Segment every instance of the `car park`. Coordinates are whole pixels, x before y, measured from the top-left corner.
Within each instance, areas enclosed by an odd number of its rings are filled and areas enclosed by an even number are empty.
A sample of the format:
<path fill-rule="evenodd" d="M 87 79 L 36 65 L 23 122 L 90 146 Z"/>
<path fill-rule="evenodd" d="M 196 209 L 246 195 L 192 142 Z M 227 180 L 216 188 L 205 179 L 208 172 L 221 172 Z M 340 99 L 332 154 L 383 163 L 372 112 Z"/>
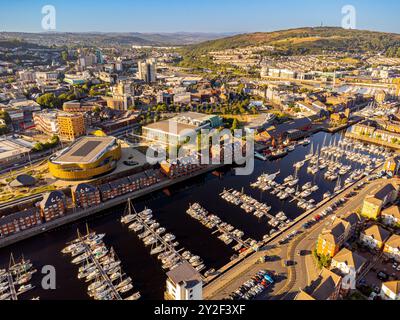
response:
<path fill-rule="evenodd" d="M 233 300 L 251 300 L 255 298 L 266 290 L 270 285 L 274 283 L 273 276 L 268 272 L 264 270 L 261 270 L 251 279 L 247 281 L 237 290 L 230 295 L 228 299 Z"/>

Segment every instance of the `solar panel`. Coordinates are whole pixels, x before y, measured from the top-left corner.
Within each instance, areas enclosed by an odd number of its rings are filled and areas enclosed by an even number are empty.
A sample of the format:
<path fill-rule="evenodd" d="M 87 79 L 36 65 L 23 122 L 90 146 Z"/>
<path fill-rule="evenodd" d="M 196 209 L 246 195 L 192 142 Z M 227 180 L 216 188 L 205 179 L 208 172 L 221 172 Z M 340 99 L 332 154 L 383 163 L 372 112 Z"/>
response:
<path fill-rule="evenodd" d="M 83 157 L 87 155 L 93 150 L 101 144 L 102 144 L 102 141 L 88 141 L 77 150 L 70 156 L 75 157 Z"/>

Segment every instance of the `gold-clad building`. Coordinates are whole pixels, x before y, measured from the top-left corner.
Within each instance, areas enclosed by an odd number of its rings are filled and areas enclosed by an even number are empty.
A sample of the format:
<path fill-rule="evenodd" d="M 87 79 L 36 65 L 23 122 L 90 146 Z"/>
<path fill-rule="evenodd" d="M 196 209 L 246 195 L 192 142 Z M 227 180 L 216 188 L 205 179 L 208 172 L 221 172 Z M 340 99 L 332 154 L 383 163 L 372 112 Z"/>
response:
<path fill-rule="evenodd" d="M 118 160 L 121 160 L 121 146 L 116 138 L 112 137 L 84 137 L 79 139 L 69 147 L 54 155 L 50 158 L 48 163 L 50 172 L 53 176 L 59 179 L 69 181 L 82 181 L 92 179 L 110 172 L 114 170 L 117 166 Z"/>
<path fill-rule="evenodd" d="M 60 113 L 57 118 L 59 130 L 59 135 L 62 140 L 74 141 L 77 138 L 86 134 L 85 120 L 82 114 L 76 114 Z"/>

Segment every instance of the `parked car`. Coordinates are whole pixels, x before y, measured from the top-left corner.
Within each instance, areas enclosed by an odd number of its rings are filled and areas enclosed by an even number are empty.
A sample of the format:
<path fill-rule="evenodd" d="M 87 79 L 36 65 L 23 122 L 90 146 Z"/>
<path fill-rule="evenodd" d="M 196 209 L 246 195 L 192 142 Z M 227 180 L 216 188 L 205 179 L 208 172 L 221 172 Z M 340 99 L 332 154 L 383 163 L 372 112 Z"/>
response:
<path fill-rule="evenodd" d="M 378 295 L 374 292 L 372 292 L 370 296 L 369 295 L 368 300 L 375 300 L 375 299 L 377 296 Z"/>
<path fill-rule="evenodd" d="M 389 279 L 389 275 L 382 271 L 379 271 L 377 274 L 377 278 L 382 281 L 387 281 Z"/>

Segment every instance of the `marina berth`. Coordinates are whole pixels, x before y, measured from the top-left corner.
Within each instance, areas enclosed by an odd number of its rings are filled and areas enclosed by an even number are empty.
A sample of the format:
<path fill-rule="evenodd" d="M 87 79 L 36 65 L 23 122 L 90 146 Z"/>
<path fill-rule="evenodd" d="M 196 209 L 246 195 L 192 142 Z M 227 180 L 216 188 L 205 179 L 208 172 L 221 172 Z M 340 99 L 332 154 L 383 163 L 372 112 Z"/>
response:
<path fill-rule="evenodd" d="M 137 233 L 138 238 L 141 239 L 145 247 L 150 247 L 150 255 L 157 255 L 158 260 L 160 260 L 162 269 L 168 271 L 175 269 L 185 261 L 189 261 L 194 268 L 199 272 L 203 271 L 206 267 L 199 256 L 193 256 L 190 251 L 185 251 L 183 255 L 181 252 L 185 249 L 176 249 L 179 245 L 174 234 L 167 232 L 166 228 L 162 227 L 155 219 L 152 219 L 153 215 L 151 209 L 147 209 L 137 214 L 130 200 L 128 202 L 125 215 L 121 219 L 122 222 L 126 224 L 133 222 L 128 228 L 136 233 Z"/>
<path fill-rule="evenodd" d="M 73 264 L 79 265 L 77 278 L 88 283 L 87 291 L 89 296 L 96 300 L 123 300 L 123 295 L 130 292 L 133 288 L 132 279 L 124 273 L 121 266 L 121 263 L 112 247 L 110 251 L 105 245 L 103 241 L 105 234 L 97 234 L 88 230 L 87 235 L 81 236 L 79 229 L 77 233 L 79 237 L 62 250 L 63 254 L 70 254 L 72 258 L 74 252 L 79 252 L 72 261 Z"/>
<path fill-rule="evenodd" d="M 20 296 L 34 289 L 35 287 L 33 284 L 29 283 L 32 279 L 32 275 L 38 271 L 35 269 L 33 269 L 33 265 L 29 259 L 26 260 L 22 255 L 20 262 L 16 262 L 12 253 L 10 256 L 10 260 L 8 269 L 0 269 L 0 301 L 5 300 L 19 300 Z"/>
<path fill-rule="evenodd" d="M 199 204 L 195 203 L 196 204 L 191 205 L 187 211 L 186 211 L 188 215 L 197 220 L 209 229 L 214 230 L 212 233 L 215 234 L 220 233 L 218 239 L 225 243 L 227 246 L 232 244 L 233 242 L 237 243 L 233 247 L 234 250 L 241 253 L 253 247 L 257 242 L 253 239 L 249 238 L 243 241 L 244 232 L 227 223 L 222 221 L 217 215 L 211 214 Z"/>

